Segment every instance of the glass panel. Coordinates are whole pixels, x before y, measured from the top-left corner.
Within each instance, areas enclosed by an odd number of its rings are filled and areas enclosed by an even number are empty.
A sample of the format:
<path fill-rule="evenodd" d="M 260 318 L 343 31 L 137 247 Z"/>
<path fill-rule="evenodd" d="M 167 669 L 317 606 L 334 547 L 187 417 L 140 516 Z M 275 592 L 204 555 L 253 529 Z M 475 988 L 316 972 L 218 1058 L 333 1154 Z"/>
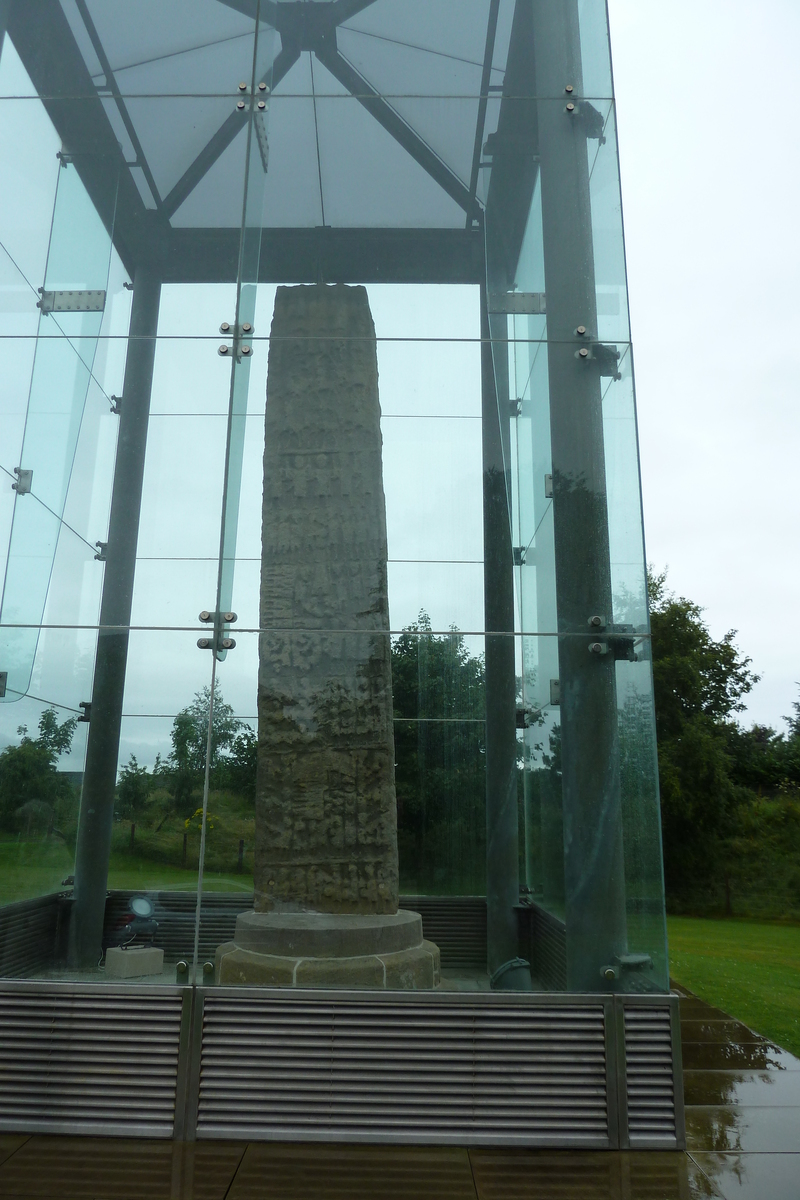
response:
<path fill-rule="evenodd" d="M 7 699 L 16 698 L 27 690 L 37 638 L 36 626 L 41 622 L 90 388 L 98 337 L 104 319 L 111 253 L 110 227 L 114 209 L 100 217 L 81 182 L 79 165 L 63 159 L 58 182 L 41 304 L 40 326 L 52 327 L 37 341 L 18 469 L 14 510 L 0 616 L 4 625 L 19 627 L 5 635 L 8 666 Z"/>

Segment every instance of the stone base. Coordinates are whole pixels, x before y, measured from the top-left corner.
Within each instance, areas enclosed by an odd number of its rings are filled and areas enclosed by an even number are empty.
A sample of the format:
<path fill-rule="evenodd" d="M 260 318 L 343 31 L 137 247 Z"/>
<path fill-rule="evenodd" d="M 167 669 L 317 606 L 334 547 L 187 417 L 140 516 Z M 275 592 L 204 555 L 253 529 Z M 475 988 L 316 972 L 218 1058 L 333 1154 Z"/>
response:
<path fill-rule="evenodd" d="M 438 947 L 423 938 L 421 916 L 402 910 L 396 914 L 356 916 L 309 913 L 243 913 L 237 919 L 235 939 L 218 947 L 215 958 L 216 983 L 281 987 L 313 987 L 427 990 L 438 987 L 440 980 L 440 957 Z"/>

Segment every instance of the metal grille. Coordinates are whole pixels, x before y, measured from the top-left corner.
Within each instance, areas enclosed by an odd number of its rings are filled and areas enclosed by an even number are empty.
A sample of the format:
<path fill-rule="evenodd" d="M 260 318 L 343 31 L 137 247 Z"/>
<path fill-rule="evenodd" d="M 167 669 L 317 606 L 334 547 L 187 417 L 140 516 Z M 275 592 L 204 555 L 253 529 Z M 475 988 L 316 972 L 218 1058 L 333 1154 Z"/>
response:
<path fill-rule="evenodd" d="M 420 912 L 425 937 L 439 945 L 443 967 L 486 967 L 486 901 L 484 897 L 437 897 L 401 896 L 400 908 Z M 158 929 L 154 944 L 163 948 L 167 961 L 191 957 L 193 952 L 196 893 L 184 892 L 148 893 L 154 902 Z M 253 907 L 252 893 L 205 893 L 202 902 L 199 954 L 203 958 L 212 958 L 218 945 L 233 939 L 237 915 Z M 110 896 L 106 906 L 105 927 L 107 936 L 127 912 L 130 897 L 139 893 L 115 890 Z"/>
<path fill-rule="evenodd" d="M 23 978 L 39 973 L 53 965 L 59 924 L 60 898 L 56 893 L 0 907 L 0 977 L 11 978 Z"/>
<path fill-rule="evenodd" d="M 0 1128 L 8 1131 L 136 1134 L 171 1137 L 174 1123 L 182 999 L 180 993 L 127 987 L 124 992 L 107 987 L 77 988 L 73 985 L 60 988 L 20 988 L 0 991 Z"/>
<path fill-rule="evenodd" d="M 487 960 L 487 913 L 485 897 L 457 896 L 450 897 L 400 896 L 400 908 L 418 912 L 422 918 L 424 936 L 439 947 L 442 966 L 447 967 L 477 967 L 485 971 Z"/>
<path fill-rule="evenodd" d="M 573 1004 L 467 996 L 424 1001 L 418 994 L 403 1004 L 394 997 L 353 998 L 352 992 L 340 1000 L 297 993 L 226 995 L 223 988 L 205 992 L 197 1130 L 199 1137 L 299 1140 L 403 1141 L 608 1147 L 609 1143 L 604 1003 Z"/>
<path fill-rule="evenodd" d="M 566 928 L 564 922 L 537 905 L 531 905 L 531 963 L 534 976 L 543 987 L 549 990 L 566 990 L 567 979 L 566 958 Z"/>
<path fill-rule="evenodd" d="M 625 1004 L 624 1018 L 628 1127 L 631 1146 L 662 1140 L 674 1144 L 676 1136 L 675 1089 L 670 1011 L 668 1007 L 655 1005 L 639 1006 Z"/>

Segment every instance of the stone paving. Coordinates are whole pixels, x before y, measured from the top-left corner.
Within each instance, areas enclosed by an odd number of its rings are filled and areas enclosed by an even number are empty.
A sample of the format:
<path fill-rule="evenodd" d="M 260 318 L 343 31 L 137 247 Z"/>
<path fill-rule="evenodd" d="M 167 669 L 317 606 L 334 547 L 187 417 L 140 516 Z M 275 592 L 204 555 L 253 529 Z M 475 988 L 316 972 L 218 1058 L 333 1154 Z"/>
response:
<path fill-rule="evenodd" d="M 57 1200 L 700 1200 L 800 1200 L 800 1061 L 717 1009 L 683 992 L 681 1001 L 688 1147 L 686 1152 L 580 1152 L 401 1146 L 205 1142 L 191 1145 L 158 1141 L 11 1135 L 0 1135 L 0 1197 Z"/>

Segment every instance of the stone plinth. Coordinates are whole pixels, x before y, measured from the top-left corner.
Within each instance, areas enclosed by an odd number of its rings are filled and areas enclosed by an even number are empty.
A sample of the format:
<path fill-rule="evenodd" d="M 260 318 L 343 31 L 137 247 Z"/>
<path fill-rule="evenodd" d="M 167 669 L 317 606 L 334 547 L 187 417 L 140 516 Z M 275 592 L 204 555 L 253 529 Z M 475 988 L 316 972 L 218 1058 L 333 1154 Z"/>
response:
<path fill-rule="evenodd" d="M 424 939 L 420 915 L 412 912 L 400 911 L 394 914 L 346 915 L 306 913 L 245 913 L 238 916 L 234 941 L 220 946 L 216 952 L 215 975 L 217 983 L 285 987 L 322 987 L 407 989 L 416 990 L 430 989 L 439 985 L 439 948 Z"/>
<path fill-rule="evenodd" d="M 318 286 L 278 287 L 271 333 L 267 393 L 263 507 L 258 754 L 254 880 L 256 911 L 307 911 L 344 914 L 395 913 L 399 904 L 387 573 L 387 549 L 375 332 L 364 287 Z"/>

